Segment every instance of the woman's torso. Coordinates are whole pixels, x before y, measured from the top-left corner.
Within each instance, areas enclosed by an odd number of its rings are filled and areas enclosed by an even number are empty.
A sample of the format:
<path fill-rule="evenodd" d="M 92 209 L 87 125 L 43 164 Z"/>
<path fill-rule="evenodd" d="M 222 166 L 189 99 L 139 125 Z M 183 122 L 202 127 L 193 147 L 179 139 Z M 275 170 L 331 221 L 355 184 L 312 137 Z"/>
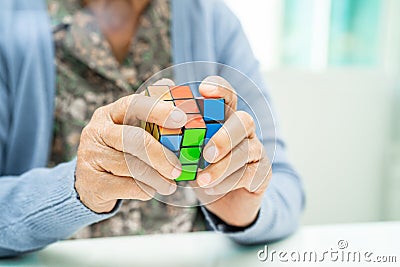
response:
<path fill-rule="evenodd" d="M 57 73 L 54 137 L 49 166 L 73 159 L 76 155 L 82 129 L 89 121 L 95 109 L 115 101 L 121 97 L 134 93 L 142 83 L 148 79 L 153 74 L 171 65 L 172 60 L 170 35 L 170 12 L 168 0 L 153 0 L 143 14 L 126 58 L 120 65 L 112 54 L 111 49 L 95 22 L 90 12 L 86 10 L 81 10 L 77 0 L 62 1 L 58 0 L 48 0 L 50 16 L 55 26 L 56 57 Z M 191 199 L 193 208 L 186 208 L 171 206 L 155 200 L 145 202 L 133 200 L 125 200 L 117 214 L 108 220 L 86 227 L 74 235 L 75 238 L 82 238 L 125 235 L 176 232 L 184 232 L 198 230 L 204 230 L 204 220 L 196 206 L 196 201 L 194 197 L 180 194 L 173 197 Z"/>

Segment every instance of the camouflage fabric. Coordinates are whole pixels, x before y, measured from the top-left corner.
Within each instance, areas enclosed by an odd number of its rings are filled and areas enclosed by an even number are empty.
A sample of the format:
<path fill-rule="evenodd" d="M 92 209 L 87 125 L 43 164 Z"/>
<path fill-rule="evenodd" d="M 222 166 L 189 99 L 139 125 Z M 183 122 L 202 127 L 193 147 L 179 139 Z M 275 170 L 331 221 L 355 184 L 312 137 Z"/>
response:
<path fill-rule="evenodd" d="M 57 85 L 55 117 L 54 138 L 49 167 L 73 159 L 76 155 L 82 129 L 89 121 L 95 109 L 112 102 L 122 97 L 135 92 L 142 83 L 155 73 L 171 65 L 170 20 L 170 8 L 167 0 L 153 0 L 143 14 L 135 36 L 132 40 L 129 54 L 121 65 L 114 57 L 108 44 L 89 10 L 81 9 L 79 0 L 48 0 L 49 12 L 55 30 L 54 35 L 56 47 Z M 108 220 L 86 227 L 75 234 L 73 238 L 83 238 L 126 235 L 183 232 L 199 230 L 204 230 L 204 220 L 198 208 L 184 208 L 171 206 L 155 200 L 145 202 L 133 200 L 125 200 L 117 214 Z M 185 203 L 197 204 L 197 199 L 192 195 L 178 193 L 170 197 L 186 199 Z"/>

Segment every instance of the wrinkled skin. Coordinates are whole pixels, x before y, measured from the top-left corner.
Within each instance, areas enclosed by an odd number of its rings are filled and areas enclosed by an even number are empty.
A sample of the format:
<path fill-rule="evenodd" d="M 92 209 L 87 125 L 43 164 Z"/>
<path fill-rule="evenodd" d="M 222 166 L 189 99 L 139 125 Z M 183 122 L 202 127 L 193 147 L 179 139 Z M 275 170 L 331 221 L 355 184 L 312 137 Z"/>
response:
<path fill-rule="evenodd" d="M 151 199 L 156 192 L 165 195 L 173 194 L 176 190 L 175 178 L 179 177 L 181 166 L 177 157 L 166 149 L 148 133 L 139 127 L 140 121 L 148 121 L 169 128 L 180 128 L 186 123 L 187 117 L 182 111 L 162 101 L 142 95 L 130 95 L 97 110 L 89 123 L 83 130 L 78 152 L 75 187 L 84 205 L 98 213 L 110 212 L 114 207 L 118 199 L 136 199 L 145 201 Z M 252 223 L 256 218 L 266 189 L 272 175 L 270 165 L 262 144 L 257 138 L 253 118 L 248 113 L 236 110 L 237 96 L 230 84 L 221 77 L 213 76 L 207 78 L 199 87 L 200 92 L 204 97 L 225 98 L 226 107 L 226 121 L 221 129 L 212 138 L 204 149 L 203 157 L 212 165 L 199 172 L 197 180 L 191 183 L 200 201 L 213 213 L 229 225 L 243 227 Z M 159 84 L 172 85 L 170 80 L 160 80 Z"/>

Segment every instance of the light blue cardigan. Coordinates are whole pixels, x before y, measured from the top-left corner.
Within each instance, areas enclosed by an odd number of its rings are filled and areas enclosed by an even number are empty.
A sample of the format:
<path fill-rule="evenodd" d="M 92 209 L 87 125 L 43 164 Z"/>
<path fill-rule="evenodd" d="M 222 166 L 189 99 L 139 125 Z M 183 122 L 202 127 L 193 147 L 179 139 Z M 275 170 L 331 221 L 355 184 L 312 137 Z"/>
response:
<path fill-rule="evenodd" d="M 108 218 L 113 214 L 98 214 L 94 213 L 81 204 L 74 189 L 74 179 L 75 161 L 63 164 L 51 169 L 45 168 L 52 135 L 54 88 L 53 50 L 50 29 L 44 3 L 38 0 L 0 0 L 0 196 L 0 256 L 10 256 L 42 248 L 51 243 L 67 238 L 80 228 L 98 221 Z M 265 92 L 265 88 L 260 72 L 258 63 L 254 57 L 238 20 L 221 0 L 172 0 L 172 35 L 174 63 L 193 61 L 209 61 L 218 62 L 234 67 L 246 75 Z M 282 140 L 277 136 L 273 138 L 275 130 L 272 117 L 265 116 L 261 121 L 260 126 L 265 135 L 262 140 L 269 152 L 276 148 L 273 158 L 273 178 L 264 197 L 259 216 L 255 224 L 243 231 L 226 234 L 238 243 L 251 244 L 265 242 L 285 237 L 296 229 L 304 203 L 304 196 L 300 179 L 286 159 Z M 237 92 L 246 96 L 255 113 L 260 109 L 260 99 L 242 85 L 238 85 Z M 216 218 L 203 209 L 207 219 L 213 229 L 217 231 L 227 232 L 223 224 L 217 222 Z M 220 73 L 216 69 L 205 71 L 203 75 Z M 238 105 L 247 111 L 246 106 Z"/>

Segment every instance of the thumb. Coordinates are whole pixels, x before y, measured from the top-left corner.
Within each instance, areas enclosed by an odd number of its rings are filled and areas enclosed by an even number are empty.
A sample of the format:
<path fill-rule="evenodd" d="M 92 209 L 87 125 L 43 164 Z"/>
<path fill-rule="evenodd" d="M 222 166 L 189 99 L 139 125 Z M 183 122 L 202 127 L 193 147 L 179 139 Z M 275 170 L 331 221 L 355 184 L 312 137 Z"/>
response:
<path fill-rule="evenodd" d="M 202 96 L 208 98 L 225 98 L 225 103 L 228 107 L 227 110 L 228 116 L 235 112 L 237 108 L 237 94 L 231 85 L 223 78 L 219 76 L 210 76 L 203 80 L 199 87 L 199 91 Z"/>
<path fill-rule="evenodd" d="M 134 94 L 120 99 L 108 106 L 107 105 L 107 110 L 112 120 L 117 124 L 134 125 L 132 126 L 138 125 L 139 121 L 144 121 L 156 124 L 166 128 L 174 129 L 183 127 L 187 121 L 187 115 L 180 109 L 175 107 L 171 102 L 161 101 L 158 98 L 145 96 L 141 94 Z"/>

